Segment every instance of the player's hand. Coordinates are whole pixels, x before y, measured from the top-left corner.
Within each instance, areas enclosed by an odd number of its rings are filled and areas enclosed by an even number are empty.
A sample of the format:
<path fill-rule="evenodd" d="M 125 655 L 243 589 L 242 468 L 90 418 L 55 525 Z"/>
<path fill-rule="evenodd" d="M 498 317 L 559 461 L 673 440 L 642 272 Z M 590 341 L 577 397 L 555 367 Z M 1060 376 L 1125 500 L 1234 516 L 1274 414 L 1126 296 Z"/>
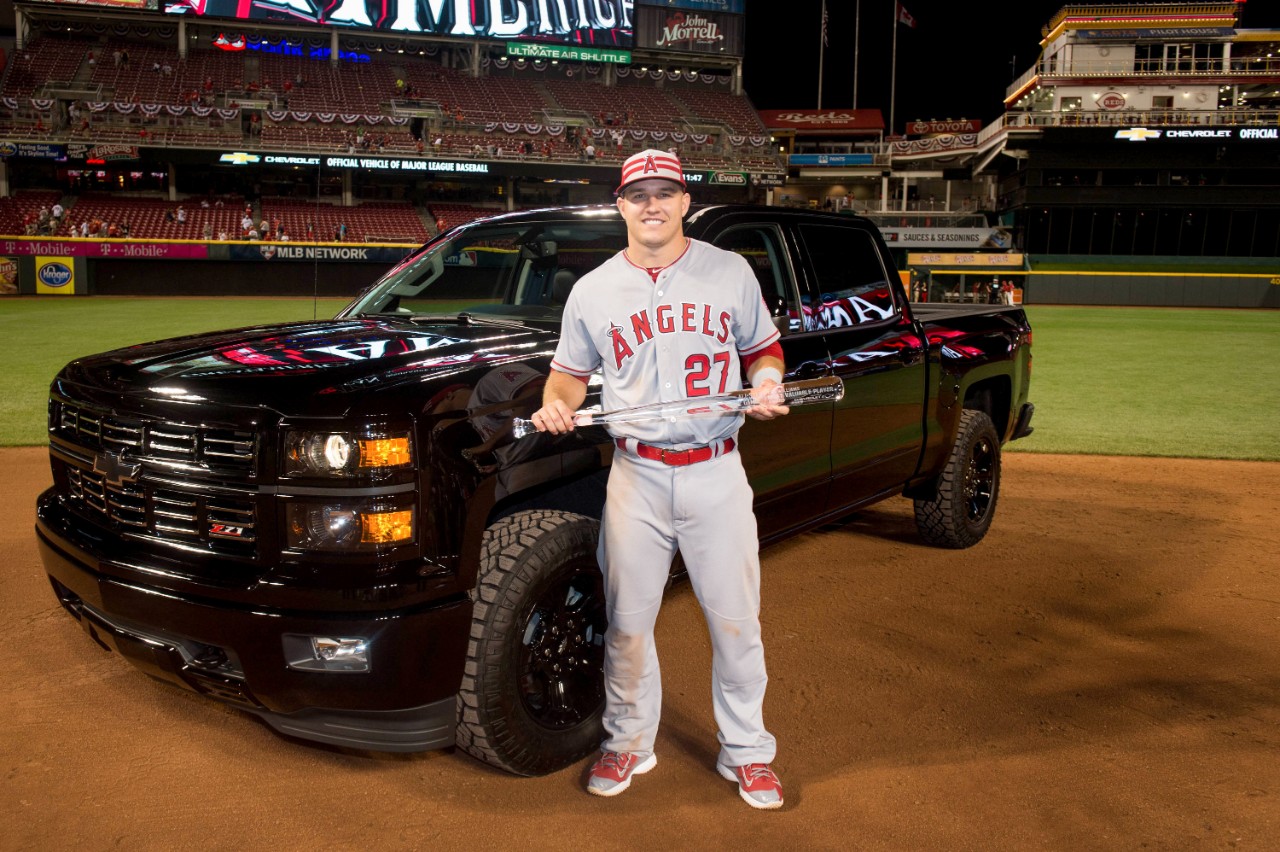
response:
<path fill-rule="evenodd" d="M 576 427 L 573 410 L 561 400 L 556 399 L 549 402 L 539 409 L 529 419 L 539 431 L 555 434 L 562 434 L 573 431 Z"/>
<path fill-rule="evenodd" d="M 780 385 L 772 379 L 766 379 L 760 386 L 751 388 L 750 392 L 755 404 L 744 412 L 748 415 L 759 420 L 771 420 L 789 413 L 790 407 L 781 403 L 781 396 Z"/>

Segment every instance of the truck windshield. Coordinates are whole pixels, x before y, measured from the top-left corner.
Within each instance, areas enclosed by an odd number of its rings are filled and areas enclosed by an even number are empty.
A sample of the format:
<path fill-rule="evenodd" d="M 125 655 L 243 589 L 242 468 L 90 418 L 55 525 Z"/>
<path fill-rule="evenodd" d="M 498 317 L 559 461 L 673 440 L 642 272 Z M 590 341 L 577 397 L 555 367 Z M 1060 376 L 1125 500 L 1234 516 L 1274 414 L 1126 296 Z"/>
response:
<path fill-rule="evenodd" d="M 616 213 L 607 211 L 585 211 L 573 220 L 512 223 L 490 222 L 463 228 L 449 238 L 414 254 L 390 271 L 343 312 L 342 316 L 381 314 L 440 317 L 464 314 L 499 319 L 558 321 L 569 292 L 580 277 L 609 258 L 626 245 L 625 226 Z"/>

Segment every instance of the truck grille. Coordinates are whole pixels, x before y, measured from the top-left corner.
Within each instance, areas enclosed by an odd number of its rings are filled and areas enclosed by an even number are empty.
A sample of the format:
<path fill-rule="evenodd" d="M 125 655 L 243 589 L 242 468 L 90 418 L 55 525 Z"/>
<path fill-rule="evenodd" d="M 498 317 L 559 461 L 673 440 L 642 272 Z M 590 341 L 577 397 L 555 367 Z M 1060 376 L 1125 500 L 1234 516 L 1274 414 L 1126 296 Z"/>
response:
<path fill-rule="evenodd" d="M 257 537 L 257 516 L 253 499 L 220 496 L 155 487 L 144 481 L 115 484 L 96 472 L 67 466 L 68 497 L 72 505 L 86 515 L 117 524 L 121 533 L 168 542 L 195 546 L 220 554 L 251 557 L 255 554 Z"/>
<path fill-rule="evenodd" d="M 257 443 L 253 431 L 200 426 L 140 417 L 125 417 L 63 401 L 59 404 L 50 425 L 63 438 L 88 449 L 118 453 L 128 452 L 132 457 L 194 465 L 216 470 L 233 470 L 253 475 Z"/>

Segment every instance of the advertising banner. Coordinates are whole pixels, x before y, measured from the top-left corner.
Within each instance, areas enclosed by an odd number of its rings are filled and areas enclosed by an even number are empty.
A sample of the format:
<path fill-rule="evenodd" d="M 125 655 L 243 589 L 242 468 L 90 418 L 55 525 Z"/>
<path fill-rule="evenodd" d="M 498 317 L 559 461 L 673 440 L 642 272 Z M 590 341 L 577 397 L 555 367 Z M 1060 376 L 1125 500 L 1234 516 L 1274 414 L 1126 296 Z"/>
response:
<path fill-rule="evenodd" d="M 879 109 L 820 110 L 793 109 L 795 110 L 760 110 L 759 113 L 766 127 L 770 129 L 793 129 L 798 131 L 853 132 L 883 131 L 885 126 Z"/>
<path fill-rule="evenodd" d="M 747 174 L 743 172 L 717 171 L 712 171 L 710 175 L 708 183 L 714 186 L 746 186 L 748 182 Z"/>
<path fill-rule="evenodd" d="M 1280 127 L 1228 127 L 1206 128 L 1167 128 L 1161 127 L 1151 128 L 1139 126 L 1126 128 L 1114 131 L 1113 138 L 1128 143 L 1154 143 L 1172 141 L 1261 141 L 1280 142 Z"/>
<path fill-rule="evenodd" d="M 416 248 L 401 247 L 354 245 L 296 245 L 273 243 L 249 243 L 226 244 L 227 255 L 231 260 L 260 262 L 266 260 L 277 262 L 283 261 L 366 262 L 390 264 L 400 261 Z"/>
<path fill-rule="evenodd" d="M 543 0 L 385 0 L 230 0 L 161 0 L 166 14 L 260 22 L 276 22 L 291 25 L 329 25 L 358 30 L 385 30 L 407 35 L 426 35 L 507 40 L 533 39 L 571 44 L 629 48 L 633 45 L 632 0 L 593 0 L 589 2 L 547 2 Z"/>
<path fill-rule="evenodd" d="M 638 48 L 688 53 L 698 53 L 731 56 L 742 56 L 744 47 L 744 16 L 678 9 L 642 7 L 636 7 L 635 42 Z"/>
<path fill-rule="evenodd" d="M 1012 239 L 1004 228 L 903 228 L 881 227 L 880 231 L 886 243 L 893 247 L 910 247 L 951 246 L 959 248 L 976 248 L 1001 250 L 1009 247 Z"/>
<path fill-rule="evenodd" d="M 793 166 L 861 166 L 874 164 L 874 154 L 794 154 L 789 156 L 789 164 Z"/>
<path fill-rule="evenodd" d="M 12 257 L 0 257 L 0 295 L 11 295 L 18 293 L 19 271 L 17 259 Z"/>
<path fill-rule="evenodd" d="M 537 43 L 507 42 L 506 51 L 509 56 L 539 59 L 560 59 L 576 61 L 601 62 L 620 64 L 631 64 L 631 52 L 627 50 Z"/>
<path fill-rule="evenodd" d="M 0 241 L 0 251 L 8 255 L 49 255 L 53 256 L 128 259 L 208 259 L 208 248 L 204 243 L 146 242 L 115 240 L 70 239 L 54 239 L 40 238 L 28 239 L 12 238 Z"/>
<path fill-rule="evenodd" d="M 977 133 L 982 127 L 981 121 L 963 119 L 959 120 L 937 120 L 908 122 L 905 127 L 906 135 L 960 134 L 965 133 Z"/>
<path fill-rule="evenodd" d="M 783 173 L 770 172 L 768 173 L 751 173 L 750 178 L 752 185 L 771 187 L 779 187 L 785 185 L 786 175 Z"/>
<path fill-rule="evenodd" d="M 745 0 L 637 0 L 636 5 L 656 7 L 666 9 L 683 9 L 701 11 L 718 12 L 728 14 L 745 14 Z"/>
<path fill-rule="evenodd" d="M 36 293 L 54 295 L 73 295 L 75 291 L 75 282 L 73 258 L 65 256 L 36 256 L 35 263 Z"/>
<path fill-rule="evenodd" d="M 969 266 L 977 268 L 1007 267 L 1022 268 L 1024 257 L 1022 253 L 916 253 L 912 252 L 907 254 L 907 265 L 912 266 Z"/>
<path fill-rule="evenodd" d="M 81 143 L 71 143 L 66 146 L 66 151 L 68 158 L 81 159 L 92 162 L 99 161 L 103 162 L 112 161 L 135 160 L 140 159 L 140 148 L 135 145 L 111 144 L 92 145 Z"/>
<path fill-rule="evenodd" d="M 3 140 L 0 144 L 0 158 L 19 157 L 46 159 L 65 159 L 66 155 L 65 146 L 56 144 L 42 143 L 15 143 Z"/>
<path fill-rule="evenodd" d="M 349 168 L 367 170 L 432 173 L 483 174 L 490 174 L 490 164 L 486 163 L 442 161 L 435 161 L 416 159 L 403 159 L 391 157 L 371 157 L 352 155 L 323 157 L 323 165 L 327 168 Z"/>

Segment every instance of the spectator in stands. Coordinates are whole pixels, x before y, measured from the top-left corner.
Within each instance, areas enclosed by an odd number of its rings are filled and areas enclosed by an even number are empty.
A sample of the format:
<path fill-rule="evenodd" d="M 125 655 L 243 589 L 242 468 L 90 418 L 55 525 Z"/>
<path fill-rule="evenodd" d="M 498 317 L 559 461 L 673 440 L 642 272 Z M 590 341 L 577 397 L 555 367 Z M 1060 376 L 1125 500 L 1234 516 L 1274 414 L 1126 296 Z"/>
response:
<path fill-rule="evenodd" d="M 111 238 L 119 238 L 122 236 L 120 228 L 116 223 L 109 224 L 107 236 Z"/>
<path fill-rule="evenodd" d="M 55 223 L 60 222 L 65 211 L 60 202 L 55 202 L 51 210 L 51 216 Z"/>
<path fill-rule="evenodd" d="M 344 222 L 340 222 L 335 230 L 335 242 L 344 242 L 346 238 L 348 231 L 347 225 Z"/>
<path fill-rule="evenodd" d="M 176 220 L 178 224 L 185 224 L 187 220 L 187 214 L 183 206 L 179 205 L 176 212 Z"/>
<path fill-rule="evenodd" d="M 176 219 L 174 211 L 166 209 L 163 218 L 166 223 L 174 223 Z"/>
<path fill-rule="evenodd" d="M 253 227 L 253 222 L 248 210 L 247 210 L 241 221 L 242 236 L 247 237 L 248 234 Z"/>
<path fill-rule="evenodd" d="M 97 235 L 104 238 L 109 236 L 109 226 L 107 222 L 102 222 Z"/>
<path fill-rule="evenodd" d="M 121 66 L 122 58 L 122 54 L 121 50 L 117 47 L 112 53 L 114 65 L 117 69 Z"/>
<path fill-rule="evenodd" d="M 155 60 L 152 67 L 152 71 L 158 74 L 161 72 L 161 65 L 159 60 Z"/>
<path fill-rule="evenodd" d="M 285 226 L 280 225 L 277 230 L 275 235 L 275 239 L 279 241 L 289 241 L 289 237 L 285 230 Z"/>
<path fill-rule="evenodd" d="M 250 241 L 255 241 L 259 240 L 260 236 L 259 231 L 255 228 L 251 228 L 247 234 L 247 239 Z"/>
<path fill-rule="evenodd" d="M 308 221 L 306 225 L 305 237 L 307 241 L 315 241 L 316 235 L 315 227 L 313 221 Z"/>
<path fill-rule="evenodd" d="M 87 59 L 88 65 L 91 71 L 95 66 L 96 59 L 93 51 L 89 50 L 87 53 Z"/>
<path fill-rule="evenodd" d="M 87 238 L 89 234 L 90 228 L 90 223 L 86 220 L 82 220 L 80 227 L 80 238 Z"/>
<path fill-rule="evenodd" d="M 130 63 L 130 59 L 129 54 L 127 48 L 123 48 L 121 51 L 121 66 L 126 69 L 128 68 Z"/>
<path fill-rule="evenodd" d="M 435 221 L 435 225 L 438 233 L 444 233 L 447 229 L 447 223 L 445 219 L 442 215 L 437 215 Z"/>
<path fill-rule="evenodd" d="M 228 240 L 228 235 L 225 229 L 218 231 L 218 239 L 220 242 L 224 242 Z"/>
<path fill-rule="evenodd" d="M 588 142 L 584 150 L 587 161 L 593 161 L 596 157 L 596 150 L 594 145 L 590 142 Z"/>
<path fill-rule="evenodd" d="M 211 239 L 213 235 L 213 227 L 212 222 L 206 221 L 203 226 L 202 232 L 203 238 L 206 241 Z"/>
<path fill-rule="evenodd" d="M 263 218 L 260 223 L 258 229 L 261 234 L 266 238 L 270 232 L 270 228 L 268 220 L 265 218 Z"/>

